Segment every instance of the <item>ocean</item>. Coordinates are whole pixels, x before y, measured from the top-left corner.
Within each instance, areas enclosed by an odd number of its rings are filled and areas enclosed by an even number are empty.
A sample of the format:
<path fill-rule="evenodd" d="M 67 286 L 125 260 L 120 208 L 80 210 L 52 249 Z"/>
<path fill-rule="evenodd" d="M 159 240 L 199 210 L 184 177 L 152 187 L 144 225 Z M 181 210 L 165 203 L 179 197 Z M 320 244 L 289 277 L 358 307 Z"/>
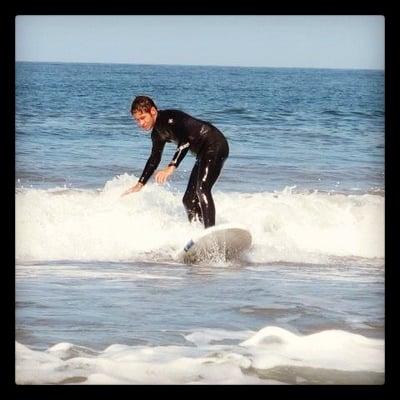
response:
<path fill-rule="evenodd" d="M 15 169 L 15 318 L 16 384 L 170 384 L 259 384 L 263 385 L 346 384 L 383 384 L 385 380 L 385 130 L 384 71 L 318 69 L 16 62 Z M 141 192 L 123 197 L 119 196 L 138 180 L 151 150 L 149 134 L 138 129 L 129 112 L 132 99 L 139 94 L 152 97 L 160 109 L 176 108 L 214 124 L 228 139 L 231 153 L 213 190 L 216 207 L 216 224 L 242 225 L 252 233 L 253 245 L 240 261 L 217 259 L 198 265 L 181 265 L 176 256 L 189 239 L 203 230 L 199 223 L 189 224 L 181 201 L 195 160 L 189 153 L 166 185 L 158 185 L 152 178 Z M 175 151 L 175 144 L 167 144 L 160 167 L 169 163 Z"/>

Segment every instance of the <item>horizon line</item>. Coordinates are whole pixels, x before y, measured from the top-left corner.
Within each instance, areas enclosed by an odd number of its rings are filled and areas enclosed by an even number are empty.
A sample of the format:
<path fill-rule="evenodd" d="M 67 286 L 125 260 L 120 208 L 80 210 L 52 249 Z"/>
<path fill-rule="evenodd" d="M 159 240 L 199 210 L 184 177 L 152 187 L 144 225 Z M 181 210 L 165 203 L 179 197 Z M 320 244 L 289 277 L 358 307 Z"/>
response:
<path fill-rule="evenodd" d="M 327 67 L 293 66 L 272 66 L 250 65 L 234 65 L 212 64 L 178 64 L 156 63 L 149 63 L 119 62 L 87 61 L 59 61 L 29 60 L 15 60 L 15 63 L 21 62 L 30 63 L 44 63 L 67 64 L 100 64 L 105 65 L 112 64 L 116 65 L 159 66 L 168 66 L 191 67 L 211 67 L 234 68 L 258 68 L 281 69 L 314 69 L 351 70 L 385 71 L 385 68 L 355 67 Z"/>

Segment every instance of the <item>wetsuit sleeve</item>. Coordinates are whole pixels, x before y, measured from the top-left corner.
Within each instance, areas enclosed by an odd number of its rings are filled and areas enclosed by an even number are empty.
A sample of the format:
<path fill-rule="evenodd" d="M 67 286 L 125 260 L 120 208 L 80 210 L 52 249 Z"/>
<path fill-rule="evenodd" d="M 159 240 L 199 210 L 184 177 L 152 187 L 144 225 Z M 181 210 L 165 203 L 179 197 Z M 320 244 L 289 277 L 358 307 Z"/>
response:
<path fill-rule="evenodd" d="M 152 135 L 152 141 L 153 141 L 151 154 L 146 164 L 142 174 L 139 180 L 144 186 L 148 180 L 154 172 L 158 166 L 160 162 L 164 147 L 166 142 L 158 139 Z"/>
<path fill-rule="evenodd" d="M 189 149 L 190 143 L 188 142 L 186 143 L 184 143 L 179 146 L 178 147 L 171 161 L 168 165 L 169 166 L 174 166 L 177 168 L 187 153 Z"/>

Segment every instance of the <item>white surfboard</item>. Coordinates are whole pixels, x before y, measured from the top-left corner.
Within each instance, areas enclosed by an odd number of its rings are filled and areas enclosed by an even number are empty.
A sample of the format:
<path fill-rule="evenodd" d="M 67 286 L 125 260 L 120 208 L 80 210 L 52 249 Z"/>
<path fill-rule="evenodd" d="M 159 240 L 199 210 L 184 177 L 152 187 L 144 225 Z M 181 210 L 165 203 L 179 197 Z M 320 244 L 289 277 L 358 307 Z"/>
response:
<path fill-rule="evenodd" d="M 181 262 L 188 264 L 195 264 L 216 261 L 231 261 L 239 259 L 243 253 L 251 247 L 252 239 L 251 233 L 244 228 L 236 227 L 219 226 L 206 229 L 200 236 L 187 242 L 183 250 L 179 253 L 178 258 Z"/>

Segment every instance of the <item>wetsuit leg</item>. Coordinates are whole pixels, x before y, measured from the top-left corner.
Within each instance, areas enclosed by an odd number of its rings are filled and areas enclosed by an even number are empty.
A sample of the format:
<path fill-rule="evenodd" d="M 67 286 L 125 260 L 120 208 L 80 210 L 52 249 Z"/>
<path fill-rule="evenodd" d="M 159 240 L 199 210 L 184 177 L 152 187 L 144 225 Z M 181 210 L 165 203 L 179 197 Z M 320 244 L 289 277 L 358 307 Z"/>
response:
<path fill-rule="evenodd" d="M 183 197 L 183 203 L 187 213 L 189 221 L 192 222 L 197 219 L 201 222 L 203 222 L 199 199 L 198 199 L 196 190 L 198 178 L 199 165 L 199 161 L 197 160 L 192 170 L 187 188 L 185 193 Z"/>
<path fill-rule="evenodd" d="M 207 228 L 215 225 L 215 206 L 211 191 L 212 187 L 219 176 L 224 163 L 228 155 L 226 147 L 225 146 L 222 150 L 217 148 L 204 152 L 199 159 L 198 174 L 196 188 L 196 192 L 199 202 L 204 226 Z"/>

